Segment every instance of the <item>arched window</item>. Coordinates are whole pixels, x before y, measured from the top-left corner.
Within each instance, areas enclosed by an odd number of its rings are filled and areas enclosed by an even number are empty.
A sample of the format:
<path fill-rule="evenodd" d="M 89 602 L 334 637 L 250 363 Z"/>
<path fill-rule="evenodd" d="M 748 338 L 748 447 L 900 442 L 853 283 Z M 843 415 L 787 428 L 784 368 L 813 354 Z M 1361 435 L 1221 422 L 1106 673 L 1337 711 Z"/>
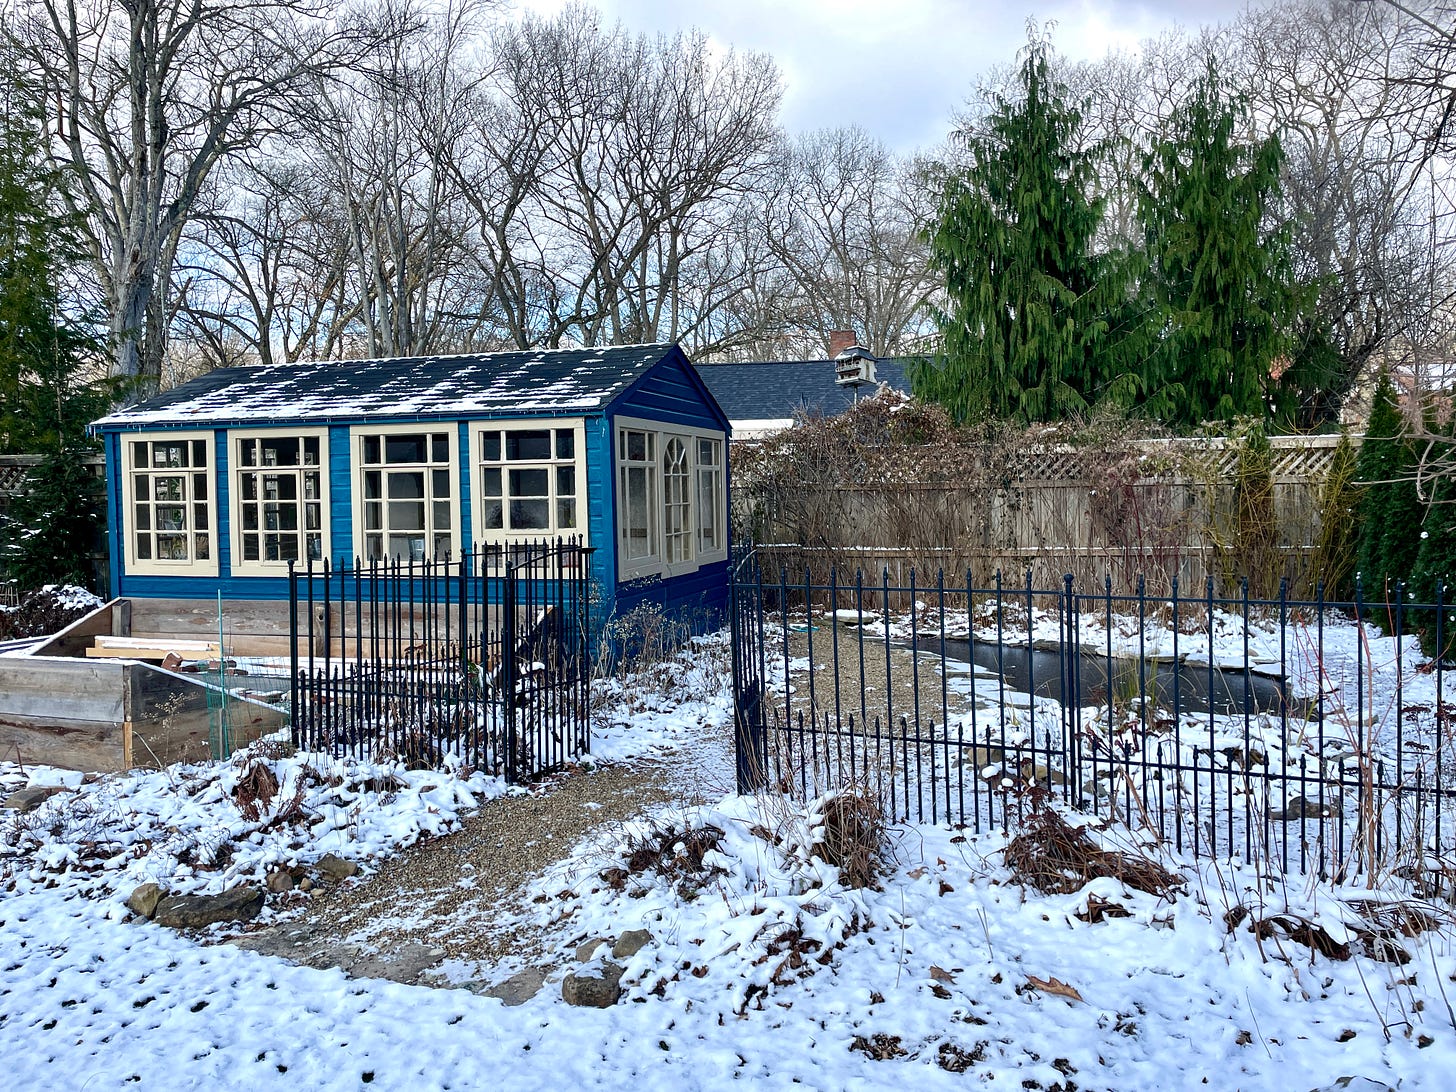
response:
<path fill-rule="evenodd" d="M 668 439 L 664 449 L 663 485 L 666 561 L 670 565 L 690 560 L 693 555 L 693 523 L 691 519 L 691 478 L 687 446 L 682 438 L 674 436 Z"/>

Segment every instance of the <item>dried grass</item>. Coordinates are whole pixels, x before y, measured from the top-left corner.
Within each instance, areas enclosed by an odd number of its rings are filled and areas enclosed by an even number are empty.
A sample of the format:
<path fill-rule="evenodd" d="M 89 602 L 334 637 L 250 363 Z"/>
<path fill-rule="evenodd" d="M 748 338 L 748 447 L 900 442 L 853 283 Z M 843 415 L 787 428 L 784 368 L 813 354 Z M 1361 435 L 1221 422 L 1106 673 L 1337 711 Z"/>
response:
<path fill-rule="evenodd" d="M 1119 851 L 1105 850 L 1098 846 L 1084 829 L 1073 827 L 1055 811 L 1045 807 L 1030 812 L 1024 821 L 1023 829 L 1008 845 L 1004 853 L 1004 863 L 1013 871 L 1015 880 L 1043 894 L 1069 894 L 1080 890 L 1093 879 L 1108 877 L 1118 880 L 1127 887 L 1158 896 L 1167 896 L 1183 884 L 1184 879 L 1150 858 Z"/>
<path fill-rule="evenodd" d="M 825 798 L 817 810 L 816 839 L 811 848 L 812 854 L 840 869 L 841 877 L 848 886 L 858 889 L 874 884 L 882 872 L 887 843 L 887 828 L 883 811 L 876 797 L 861 788 L 852 788 Z"/>

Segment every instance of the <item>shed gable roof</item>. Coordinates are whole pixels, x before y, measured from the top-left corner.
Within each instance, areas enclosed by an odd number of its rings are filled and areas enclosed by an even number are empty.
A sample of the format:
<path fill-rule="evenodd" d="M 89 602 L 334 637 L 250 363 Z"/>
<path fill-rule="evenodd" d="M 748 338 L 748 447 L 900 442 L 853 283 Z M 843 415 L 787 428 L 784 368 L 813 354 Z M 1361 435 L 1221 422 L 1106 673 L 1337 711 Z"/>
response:
<path fill-rule="evenodd" d="M 310 421 L 362 417 L 437 417 L 480 414 L 559 414 L 600 409 L 668 355 L 681 352 L 674 344 L 656 344 L 446 356 L 317 362 L 219 369 L 98 420 L 97 426 L 214 424 L 277 421 Z"/>

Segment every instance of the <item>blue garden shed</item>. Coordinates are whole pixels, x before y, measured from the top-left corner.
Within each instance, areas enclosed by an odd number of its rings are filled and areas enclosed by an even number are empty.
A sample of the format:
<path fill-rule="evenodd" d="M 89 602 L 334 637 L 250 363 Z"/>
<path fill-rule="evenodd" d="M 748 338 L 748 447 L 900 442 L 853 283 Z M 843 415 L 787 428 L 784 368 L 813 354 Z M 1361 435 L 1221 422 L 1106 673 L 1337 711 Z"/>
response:
<path fill-rule="evenodd" d="M 112 595 L 130 600 L 215 605 L 217 599 L 263 606 L 289 598 L 288 563 L 448 560 L 466 549 L 576 537 L 592 548 L 592 581 L 600 593 L 599 620 L 649 602 L 698 631 L 721 623 L 727 601 L 727 418 L 680 347 L 658 345 L 306 363 L 220 369 L 101 419 L 93 427 L 104 439 L 109 497 Z"/>

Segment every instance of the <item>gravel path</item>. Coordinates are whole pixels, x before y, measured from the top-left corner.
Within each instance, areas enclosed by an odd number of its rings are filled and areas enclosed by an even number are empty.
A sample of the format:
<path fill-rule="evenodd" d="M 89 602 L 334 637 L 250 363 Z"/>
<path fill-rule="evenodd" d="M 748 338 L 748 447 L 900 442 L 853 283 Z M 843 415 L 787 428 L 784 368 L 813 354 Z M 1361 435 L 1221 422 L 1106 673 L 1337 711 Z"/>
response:
<path fill-rule="evenodd" d="M 321 968 L 338 966 L 353 975 L 425 983 L 494 982 L 548 958 L 548 937 L 527 921 L 526 886 L 553 864 L 565 858 L 585 835 L 637 817 L 655 804 L 696 802 L 731 789 L 721 782 L 727 769 L 727 739 L 704 740 L 674 752 L 553 779 L 534 788 L 488 801 L 455 832 L 405 849 L 365 877 L 285 897 L 299 906 L 285 920 L 231 941 L 243 947 Z"/>

